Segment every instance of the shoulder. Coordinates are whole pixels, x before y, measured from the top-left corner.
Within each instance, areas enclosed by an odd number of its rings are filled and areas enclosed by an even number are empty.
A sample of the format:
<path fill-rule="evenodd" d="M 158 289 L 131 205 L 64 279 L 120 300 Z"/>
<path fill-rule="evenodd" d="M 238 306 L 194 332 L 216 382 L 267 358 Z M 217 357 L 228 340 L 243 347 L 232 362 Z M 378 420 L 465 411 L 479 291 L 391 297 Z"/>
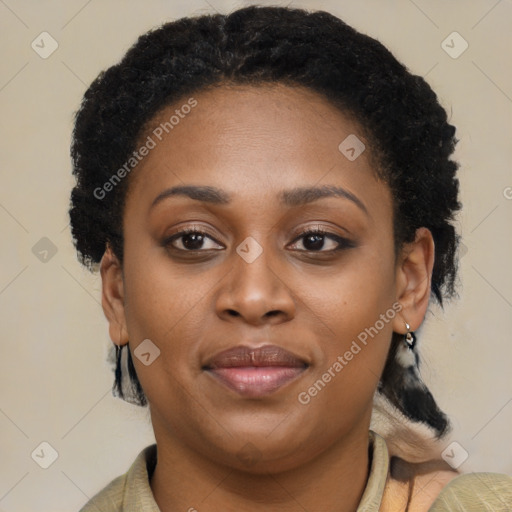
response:
<path fill-rule="evenodd" d="M 383 510 L 404 510 L 410 500 L 408 511 L 413 512 L 510 512 L 512 508 L 512 477 L 503 474 L 493 473 L 473 473 L 461 474 L 453 470 L 441 461 L 432 461 L 416 464 L 393 458 L 390 465 L 390 478 L 389 485 L 386 490 Z"/>
<path fill-rule="evenodd" d="M 149 480 L 156 463 L 157 452 L 155 443 L 146 447 L 140 451 L 127 472 L 114 479 L 105 487 L 90 499 L 86 504 L 79 512 L 96 512 L 100 511 L 117 512 L 147 512 L 156 512 L 159 510 L 154 500 L 150 486 Z"/>
<path fill-rule="evenodd" d="M 383 511 L 407 510 L 411 512 L 428 512 L 442 490 L 452 481 L 461 476 L 442 460 L 434 460 L 417 463 L 409 462 L 397 457 L 391 457 L 389 468 L 390 472 L 383 499 Z"/>
<path fill-rule="evenodd" d="M 512 477 L 504 474 L 492 473 L 470 473 L 460 475 L 450 481 L 447 485 L 443 487 L 438 496 L 432 505 L 428 512 L 444 512 L 448 511 L 459 512 L 480 512 L 484 511 L 501 512 L 507 512 L 512 510 Z"/>
<path fill-rule="evenodd" d="M 107 510 L 110 512 L 119 512 L 122 510 L 123 498 L 127 478 L 127 474 L 124 474 L 112 480 L 109 484 L 90 499 L 79 512 L 98 512 L 98 510 Z"/>

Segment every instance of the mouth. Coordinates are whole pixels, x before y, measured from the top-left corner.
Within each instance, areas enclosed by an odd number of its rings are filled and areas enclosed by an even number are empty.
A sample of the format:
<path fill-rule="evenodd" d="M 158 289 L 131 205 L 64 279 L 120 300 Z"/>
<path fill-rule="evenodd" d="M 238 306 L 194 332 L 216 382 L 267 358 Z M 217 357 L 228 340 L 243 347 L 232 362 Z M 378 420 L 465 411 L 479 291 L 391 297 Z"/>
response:
<path fill-rule="evenodd" d="M 262 397 L 272 393 L 299 377 L 309 366 L 306 361 L 279 347 L 272 345 L 268 345 L 258 348 L 252 348 L 245 346 L 238 346 L 219 353 L 207 362 L 202 369 L 222 384 L 241 395 L 245 397 L 253 398 Z"/>

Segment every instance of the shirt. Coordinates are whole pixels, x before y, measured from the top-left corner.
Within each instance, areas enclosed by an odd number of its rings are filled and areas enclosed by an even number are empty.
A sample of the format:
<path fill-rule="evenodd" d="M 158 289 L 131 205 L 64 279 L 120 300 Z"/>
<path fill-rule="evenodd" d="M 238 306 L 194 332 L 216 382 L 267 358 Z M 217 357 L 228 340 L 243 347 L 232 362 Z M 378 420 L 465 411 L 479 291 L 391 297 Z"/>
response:
<path fill-rule="evenodd" d="M 491 473 L 470 473 L 457 476 L 443 488 L 427 512 L 512 512 L 512 477 L 503 474 Z M 126 473 L 114 479 L 102 490 L 93 497 L 79 512 L 161 512 L 154 498 L 150 485 L 150 480 L 157 463 L 157 444 L 152 444 L 142 450 Z M 368 481 L 356 512 L 378 512 L 389 476 L 389 454 L 385 440 L 373 431 L 369 431 L 371 461 Z"/>

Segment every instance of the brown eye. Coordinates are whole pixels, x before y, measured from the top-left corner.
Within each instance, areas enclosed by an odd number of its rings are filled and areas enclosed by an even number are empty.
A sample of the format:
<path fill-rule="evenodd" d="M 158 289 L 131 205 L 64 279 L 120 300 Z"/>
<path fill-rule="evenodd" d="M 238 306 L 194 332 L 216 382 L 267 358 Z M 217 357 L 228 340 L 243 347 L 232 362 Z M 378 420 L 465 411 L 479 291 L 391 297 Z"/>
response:
<path fill-rule="evenodd" d="M 216 250 L 215 247 L 204 247 L 204 245 L 208 240 L 217 243 L 212 237 L 205 232 L 195 229 L 186 229 L 175 234 L 165 239 L 163 245 L 167 247 L 170 246 L 174 249 L 187 252 L 212 250 Z"/>
<path fill-rule="evenodd" d="M 354 243 L 347 239 L 321 229 L 310 229 L 303 232 L 293 240 L 295 241 L 303 239 L 303 243 L 304 249 L 298 249 L 301 250 L 311 252 L 332 252 L 351 247 L 354 247 Z M 326 241 L 330 242 L 327 245 L 328 249 L 324 250 L 326 246 Z"/>

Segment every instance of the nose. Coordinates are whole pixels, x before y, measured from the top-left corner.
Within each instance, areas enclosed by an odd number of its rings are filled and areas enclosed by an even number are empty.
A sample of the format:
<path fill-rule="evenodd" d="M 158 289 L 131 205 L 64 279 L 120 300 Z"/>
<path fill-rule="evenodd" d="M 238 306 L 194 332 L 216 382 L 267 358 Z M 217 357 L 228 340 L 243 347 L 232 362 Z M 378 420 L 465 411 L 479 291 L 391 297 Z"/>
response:
<path fill-rule="evenodd" d="M 239 321 L 256 326 L 268 324 L 276 324 L 291 320 L 295 315 L 295 301 L 285 277 L 276 259 L 271 259 L 270 250 L 265 249 L 254 261 L 246 260 L 237 253 L 233 254 L 233 263 L 231 269 L 222 281 L 216 299 L 216 312 L 221 319 L 231 321 Z"/>

